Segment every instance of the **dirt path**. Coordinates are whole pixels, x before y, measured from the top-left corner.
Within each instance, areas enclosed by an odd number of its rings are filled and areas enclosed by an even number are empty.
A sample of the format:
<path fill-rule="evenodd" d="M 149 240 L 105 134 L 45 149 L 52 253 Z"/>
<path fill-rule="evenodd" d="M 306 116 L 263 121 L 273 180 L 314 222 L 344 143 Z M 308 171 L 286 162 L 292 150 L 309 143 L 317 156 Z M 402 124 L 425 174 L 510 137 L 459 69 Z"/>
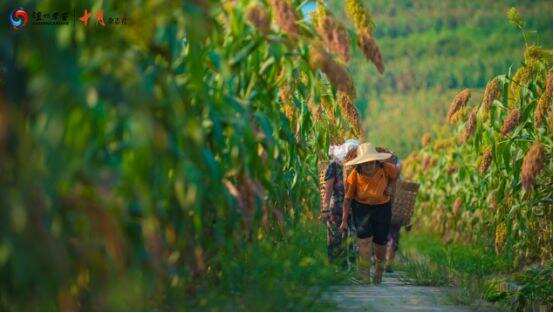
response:
<path fill-rule="evenodd" d="M 385 274 L 382 285 L 378 286 L 371 285 L 371 286 L 364 285 L 354 282 L 350 285 L 335 286 L 329 292 L 324 295 L 325 300 L 333 302 L 337 305 L 337 309 L 341 311 L 471 311 L 471 308 L 451 304 L 448 295 L 448 288 L 436 287 L 428 287 L 411 285 L 401 279 L 401 273 L 393 273 L 391 274 Z"/>

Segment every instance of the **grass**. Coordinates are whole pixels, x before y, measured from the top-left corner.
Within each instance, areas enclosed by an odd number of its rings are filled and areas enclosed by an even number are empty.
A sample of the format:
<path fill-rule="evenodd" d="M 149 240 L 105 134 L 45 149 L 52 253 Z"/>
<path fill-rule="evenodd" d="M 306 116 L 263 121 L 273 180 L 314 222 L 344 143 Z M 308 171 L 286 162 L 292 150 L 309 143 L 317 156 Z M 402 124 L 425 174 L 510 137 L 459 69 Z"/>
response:
<path fill-rule="evenodd" d="M 183 280 L 190 277 L 186 275 L 176 275 L 169 281 L 154 280 L 156 273 L 151 273 L 135 267 L 127 272 L 114 276 L 109 290 L 98 290 L 91 286 L 83 292 L 83 310 L 138 311 L 336 311 L 335 304 L 325 300 L 322 296 L 332 285 L 341 284 L 347 281 L 348 273 L 327 261 L 325 226 L 319 221 L 304 219 L 291 225 L 282 232 L 277 230 L 262 235 L 258 233 L 256 240 L 242 242 L 236 246 L 222 246 L 218 261 L 209 263 L 205 275 L 191 277 L 194 281 Z M 23 304 L 9 297 L 5 290 L 0 290 L 0 311 L 43 308 L 55 311 L 59 309 L 53 299 L 29 299 L 27 304 Z M 101 293 L 101 302 L 92 301 Z M 176 274 L 186 268 L 175 268 Z"/>
<path fill-rule="evenodd" d="M 513 269 L 510 257 L 506 255 L 497 255 L 491 251 L 479 246 L 454 243 L 444 244 L 437 235 L 415 233 L 403 236 L 399 269 L 406 272 L 408 278 L 413 284 L 428 286 L 456 286 L 451 295 L 455 303 L 468 306 L 473 309 L 482 309 L 552 311 L 552 264 L 538 265 L 518 270 Z"/>
<path fill-rule="evenodd" d="M 299 225 L 287 230 L 285 235 L 275 235 L 282 238 L 254 242 L 251 247 L 235 259 L 227 259 L 221 271 L 217 280 L 207 281 L 198 286 L 194 303 L 185 303 L 176 307 L 188 310 L 245 311 L 332 311 L 337 308 L 333 304 L 322 300 L 322 295 L 330 285 L 344 283 L 347 279 L 347 274 L 342 270 L 328 263 L 326 254 L 325 231 L 324 226 L 314 221 L 305 221 Z"/>
<path fill-rule="evenodd" d="M 449 274 L 445 267 L 439 266 L 430 262 L 428 258 L 411 252 L 410 255 L 401 255 L 401 262 L 399 266 L 402 271 L 408 273 L 409 281 L 417 285 L 424 286 L 445 286 L 449 285 Z"/>

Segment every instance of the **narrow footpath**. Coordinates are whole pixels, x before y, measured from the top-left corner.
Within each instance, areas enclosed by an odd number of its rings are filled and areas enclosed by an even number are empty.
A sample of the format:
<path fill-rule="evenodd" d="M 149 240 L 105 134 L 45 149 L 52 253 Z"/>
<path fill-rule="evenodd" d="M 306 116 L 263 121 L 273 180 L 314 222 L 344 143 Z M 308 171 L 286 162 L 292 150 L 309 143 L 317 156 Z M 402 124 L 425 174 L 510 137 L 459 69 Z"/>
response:
<path fill-rule="evenodd" d="M 383 278 L 383 282 L 380 286 L 370 285 L 363 285 L 354 281 L 349 285 L 333 286 L 331 290 L 324 295 L 324 300 L 332 302 L 336 304 L 339 311 L 473 311 L 468 307 L 460 306 L 453 304 L 448 295 L 450 288 L 444 287 L 432 287 L 411 285 L 403 279 L 401 271 L 389 274 L 386 272 Z"/>

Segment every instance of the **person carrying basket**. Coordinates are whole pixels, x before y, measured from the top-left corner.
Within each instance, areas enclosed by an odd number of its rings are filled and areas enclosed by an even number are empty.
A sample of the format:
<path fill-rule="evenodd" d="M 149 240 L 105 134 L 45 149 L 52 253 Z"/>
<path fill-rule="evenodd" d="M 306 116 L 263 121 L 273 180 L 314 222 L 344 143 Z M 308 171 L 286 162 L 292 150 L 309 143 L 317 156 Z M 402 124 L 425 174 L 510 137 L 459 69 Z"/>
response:
<path fill-rule="evenodd" d="M 391 220 L 391 196 L 386 192 L 390 182 L 396 180 L 400 171 L 400 166 L 395 165 L 391 153 L 382 153 L 377 151 L 371 143 L 363 143 L 358 147 L 357 157 L 344 164 L 348 166 L 355 165 L 355 169 L 351 172 L 346 181 L 346 192 L 343 206 L 341 230 L 347 231 L 350 212 L 352 211 L 354 226 L 358 240 L 359 257 L 358 267 L 362 280 L 370 282 L 371 253 L 373 244 L 375 244 L 375 253 L 376 261 L 374 283 L 381 283 L 383 274 L 387 239 L 389 232 Z"/>
<path fill-rule="evenodd" d="M 350 139 L 345 141 L 342 145 L 331 146 L 329 150 L 331 161 L 325 170 L 322 209 L 322 217 L 327 225 L 327 243 L 328 257 L 331 262 L 338 260 L 343 265 L 347 265 L 347 262 L 344 244 L 345 235 L 341 231 L 339 227 L 342 221 L 342 213 L 343 201 L 345 192 L 343 174 L 343 163 L 352 159 L 356 156 L 356 150 L 359 144 L 357 140 Z"/>

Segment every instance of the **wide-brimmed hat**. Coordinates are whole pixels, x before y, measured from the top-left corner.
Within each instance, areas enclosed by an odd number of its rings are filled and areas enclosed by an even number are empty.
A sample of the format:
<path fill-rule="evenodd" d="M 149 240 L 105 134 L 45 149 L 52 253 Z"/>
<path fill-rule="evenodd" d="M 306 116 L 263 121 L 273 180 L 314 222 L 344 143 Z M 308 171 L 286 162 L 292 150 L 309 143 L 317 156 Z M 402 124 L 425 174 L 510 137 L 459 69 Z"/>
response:
<path fill-rule="evenodd" d="M 393 155 L 389 153 L 381 153 L 377 152 L 374 146 L 370 143 L 364 143 L 358 146 L 357 155 L 354 159 L 350 161 L 345 163 L 346 166 L 350 166 L 373 161 L 377 161 L 389 159 Z"/>

